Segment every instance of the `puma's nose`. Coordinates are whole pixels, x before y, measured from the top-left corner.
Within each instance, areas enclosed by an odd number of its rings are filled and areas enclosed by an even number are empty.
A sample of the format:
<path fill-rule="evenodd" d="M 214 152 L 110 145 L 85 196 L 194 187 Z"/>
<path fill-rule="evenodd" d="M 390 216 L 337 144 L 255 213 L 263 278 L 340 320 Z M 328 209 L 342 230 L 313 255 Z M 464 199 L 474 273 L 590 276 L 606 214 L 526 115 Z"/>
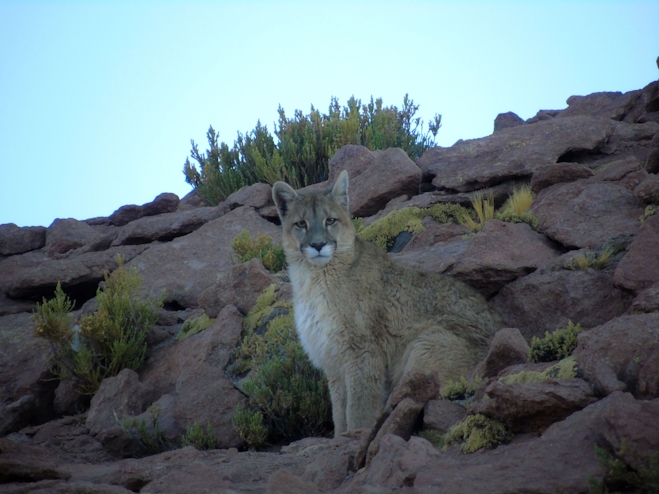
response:
<path fill-rule="evenodd" d="M 310 243 L 310 246 L 320 252 L 322 248 L 326 245 L 326 242 L 320 242 L 318 243 Z"/>

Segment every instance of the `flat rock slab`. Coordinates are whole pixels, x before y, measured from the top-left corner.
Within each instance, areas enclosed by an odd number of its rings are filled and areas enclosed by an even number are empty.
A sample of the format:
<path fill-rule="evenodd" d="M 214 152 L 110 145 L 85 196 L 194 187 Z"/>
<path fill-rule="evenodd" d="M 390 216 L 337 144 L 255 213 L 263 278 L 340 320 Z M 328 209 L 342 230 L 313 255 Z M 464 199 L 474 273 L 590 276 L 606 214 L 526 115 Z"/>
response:
<path fill-rule="evenodd" d="M 348 171 L 349 179 L 350 210 L 353 215 L 360 217 L 371 216 L 384 208 L 389 201 L 404 194 L 414 195 L 418 193 L 421 176 L 419 168 L 401 148 L 391 148 L 381 151 L 370 151 L 366 147 L 354 145 L 347 145 L 339 149 L 329 163 L 329 183 L 333 184 L 344 169 Z"/>
<path fill-rule="evenodd" d="M 591 183 L 585 179 L 567 184 L 558 184 L 545 189 L 539 194 L 529 211 L 539 219 L 538 231 L 569 248 L 597 248 L 609 239 L 617 236 L 636 235 L 640 225 L 638 218 L 643 214 L 644 208 L 635 197 L 632 191 L 620 185 L 609 183 Z"/>
<path fill-rule="evenodd" d="M 638 293 L 650 287 L 659 281 L 659 214 L 655 214 L 645 220 L 639 230 L 638 234 L 631 244 L 628 251 L 621 260 L 614 273 L 614 283 L 618 286 Z"/>
<path fill-rule="evenodd" d="M 548 332 L 564 327 L 569 319 L 576 323 L 580 323 L 586 328 L 595 327 L 625 313 L 631 302 L 631 295 L 613 286 L 610 273 L 589 269 L 576 271 L 562 270 L 544 273 L 536 272 L 508 284 L 490 301 L 502 317 L 506 326 L 518 328 L 529 343 L 533 336 L 541 338 Z"/>
<path fill-rule="evenodd" d="M 623 316 L 612 320 L 603 325 L 584 332 L 579 335 L 577 348 L 574 353 L 585 379 L 591 381 L 602 394 L 609 394 L 615 391 L 629 391 L 639 398 L 650 399 L 659 397 L 659 313 L 649 313 Z"/>
<path fill-rule="evenodd" d="M 546 237 L 532 230 L 530 226 L 524 223 L 509 223 L 497 220 L 492 220 L 487 222 L 482 230 L 475 235 L 457 262 L 448 270 L 449 274 L 472 286 L 488 297 L 493 296 L 506 284 L 530 273 L 543 266 L 559 256 L 559 252 L 553 249 Z"/>
<path fill-rule="evenodd" d="M 470 239 L 464 239 L 460 237 L 455 237 L 445 242 L 438 242 L 426 248 L 412 249 L 405 249 L 399 253 L 389 253 L 391 259 L 409 268 L 424 271 L 443 273 L 457 262 L 460 257 L 468 247 Z"/>
<path fill-rule="evenodd" d="M 490 136 L 478 139 L 459 141 L 450 148 L 437 147 L 429 149 L 417 162 L 422 172 L 423 182 L 431 182 L 439 190 L 449 189 L 460 193 L 492 186 L 511 179 L 530 176 L 543 167 L 557 162 L 561 156 L 573 150 L 593 150 L 606 141 L 614 132 L 616 125 L 623 125 L 608 119 L 583 116 L 576 116 L 567 118 L 553 119 L 529 125 L 524 125 L 503 129 Z"/>
<path fill-rule="evenodd" d="M 251 207 L 240 207 L 214 220 L 210 221 L 192 233 L 175 239 L 165 244 L 154 245 L 150 249 L 131 261 L 127 266 L 135 266 L 138 272 L 143 278 L 143 287 L 148 295 L 159 297 L 165 289 L 165 303 L 175 303 L 185 308 L 198 307 L 197 297 L 205 289 L 213 285 L 220 277 L 228 275 L 234 264 L 231 244 L 236 236 L 243 230 L 248 230 L 253 238 L 259 233 L 271 236 L 275 243 L 279 243 L 281 229 L 260 217 Z"/>
<path fill-rule="evenodd" d="M 21 254 L 30 251 L 42 248 L 45 244 L 46 238 L 46 228 L 41 226 L 31 227 L 19 227 L 12 223 L 0 225 L 0 255 L 10 255 Z"/>

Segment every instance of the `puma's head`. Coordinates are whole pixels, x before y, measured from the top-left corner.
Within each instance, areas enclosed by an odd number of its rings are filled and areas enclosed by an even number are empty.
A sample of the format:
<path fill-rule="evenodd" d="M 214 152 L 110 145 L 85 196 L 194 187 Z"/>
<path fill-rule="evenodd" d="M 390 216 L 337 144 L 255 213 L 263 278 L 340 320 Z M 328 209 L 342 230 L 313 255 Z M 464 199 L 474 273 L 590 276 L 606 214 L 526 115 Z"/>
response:
<path fill-rule="evenodd" d="M 344 169 L 339 176 L 332 190 L 307 194 L 299 194 L 285 182 L 278 182 L 273 185 L 272 194 L 281 220 L 283 231 L 283 244 L 289 264 L 297 262 L 306 262 L 315 266 L 324 266 L 343 253 L 352 252 L 355 236 L 355 230 L 349 211 L 348 186 L 348 174 Z"/>

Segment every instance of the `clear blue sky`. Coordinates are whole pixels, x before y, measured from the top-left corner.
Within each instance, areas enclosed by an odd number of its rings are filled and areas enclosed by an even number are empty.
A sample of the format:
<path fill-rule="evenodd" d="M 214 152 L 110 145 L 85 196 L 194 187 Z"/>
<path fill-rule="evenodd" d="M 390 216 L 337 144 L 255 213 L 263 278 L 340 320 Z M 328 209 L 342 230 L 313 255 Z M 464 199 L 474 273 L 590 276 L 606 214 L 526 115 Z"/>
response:
<path fill-rule="evenodd" d="M 444 118 L 437 142 L 447 147 L 459 139 L 482 137 L 491 133 L 495 115 L 510 110 L 527 119 L 541 109 L 561 109 L 570 95 L 639 89 L 659 77 L 655 61 L 659 53 L 659 1 L 584 1 L 450 2 L 409 0 L 402 2 L 276 2 L 12 1 L 0 0 L 0 223 L 48 226 L 55 218 L 108 216 L 121 205 L 146 203 L 162 192 L 173 192 L 182 197 L 190 190 L 181 171 L 193 138 L 205 150 L 205 132 L 211 124 L 230 145 L 238 132 L 253 130 L 258 118 L 272 130 L 280 103 L 290 116 L 296 108 L 307 112 L 312 104 L 325 112 L 333 95 L 343 104 L 352 95 L 367 101 L 373 95 L 399 107 L 406 92 L 414 99 L 424 120 L 439 112 Z"/>

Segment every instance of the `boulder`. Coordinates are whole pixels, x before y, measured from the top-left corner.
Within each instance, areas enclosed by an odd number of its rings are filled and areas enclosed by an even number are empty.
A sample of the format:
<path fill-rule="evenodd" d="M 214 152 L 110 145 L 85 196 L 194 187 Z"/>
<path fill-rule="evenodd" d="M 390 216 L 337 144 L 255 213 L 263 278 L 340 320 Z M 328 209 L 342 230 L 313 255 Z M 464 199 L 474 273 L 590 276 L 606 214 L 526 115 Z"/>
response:
<path fill-rule="evenodd" d="M 0 386 L 0 437 L 31 423 L 39 423 L 50 419 L 53 415 L 52 403 L 57 382 L 50 380 L 49 365 L 50 346 L 47 341 L 34 336 L 34 327 L 31 314 L 25 313 L 0 317 Z"/>
<path fill-rule="evenodd" d="M 465 418 L 467 414 L 466 408 L 459 404 L 449 400 L 432 400 L 427 402 L 424 407 L 423 422 L 423 428 L 436 430 L 444 433 L 448 432 L 451 427 Z"/>
<path fill-rule="evenodd" d="M 659 215 L 656 214 L 647 218 L 643 223 L 638 234 L 631 244 L 628 251 L 620 261 L 615 271 L 613 281 L 616 286 L 638 293 L 659 281 Z"/>
<path fill-rule="evenodd" d="M 659 176 L 654 174 L 648 176 L 633 189 L 634 194 L 638 201 L 644 204 L 659 204 Z"/>
<path fill-rule="evenodd" d="M 618 391 L 628 391 L 638 398 L 650 399 L 659 397 L 659 313 L 648 313 L 622 316 L 578 335 L 578 345 L 574 353 L 584 378 L 593 383 L 598 391 L 606 395 Z"/>
<path fill-rule="evenodd" d="M 514 127 L 522 125 L 526 122 L 513 112 L 507 112 L 498 114 L 494 122 L 494 132 L 496 132 L 506 128 Z"/>
<path fill-rule="evenodd" d="M 141 206 L 133 205 L 122 206 L 109 217 L 109 222 L 116 226 L 122 226 L 128 223 L 144 216 L 149 216 L 176 211 L 180 201 L 177 195 L 172 193 L 161 193 L 154 200 Z"/>
<path fill-rule="evenodd" d="M 536 194 L 550 186 L 560 183 L 564 183 L 573 182 L 577 180 L 591 177 L 595 174 L 588 166 L 576 163 L 563 162 L 548 165 L 540 169 L 533 174 L 530 185 L 532 192 Z"/>
<path fill-rule="evenodd" d="M 456 236 L 444 242 L 438 242 L 426 248 L 405 248 L 399 253 L 390 253 L 389 257 L 396 262 L 401 264 L 409 268 L 424 271 L 443 273 L 456 263 L 460 257 L 468 247 L 470 240 L 465 239 L 460 236 Z"/>
<path fill-rule="evenodd" d="M 597 248 L 612 237 L 637 234 L 639 227 L 638 217 L 643 213 L 643 207 L 636 199 L 631 191 L 622 186 L 606 183 L 589 183 L 583 180 L 566 184 L 557 184 L 543 190 L 537 197 L 529 211 L 539 219 L 538 231 L 569 248 Z"/>
<path fill-rule="evenodd" d="M 488 297 L 493 296 L 506 284 L 532 272 L 559 256 L 544 236 L 532 230 L 530 226 L 525 223 L 510 223 L 497 220 L 492 220 L 487 222 L 482 230 L 475 235 L 464 252 L 460 256 L 457 262 L 449 268 L 448 273 L 472 286 Z"/>
<path fill-rule="evenodd" d="M 465 235 L 469 234 L 470 230 L 464 226 L 452 223 L 439 223 L 428 216 L 422 220 L 425 230 L 414 235 L 404 247 L 401 252 L 408 253 L 414 250 L 418 250 L 427 248 L 441 242 L 446 242 Z"/>
<path fill-rule="evenodd" d="M 529 343 L 533 336 L 544 337 L 545 333 L 564 327 L 569 319 L 576 323 L 580 323 L 586 328 L 595 327 L 625 313 L 631 302 L 631 296 L 624 291 L 614 287 L 609 273 L 591 269 L 574 271 L 564 270 L 542 273 L 536 272 L 506 285 L 490 302 L 499 313 L 507 327 L 517 327 Z"/>
<path fill-rule="evenodd" d="M 518 329 L 514 328 L 505 328 L 498 331 L 494 336 L 486 357 L 475 369 L 474 374 L 482 378 L 487 378 L 496 376 L 499 372 L 508 367 L 519 364 L 523 364 L 528 361 L 529 349 L 528 344 Z"/>
<path fill-rule="evenodd" d="M 46 240 L 46 228 L 40 226 L 34 227 L 19 227 L 12 223 L 0 225 L 0 255 L 5 256 L 19 254 L 42 248 L 45 244 Z"/>
<path fill-rule="evenodd" d="M 233 251 L 230 244 L 242 230 L 248 230 L 253 237 L 260 233 L 272 237 L 277 244 L 281 235 L 280 228 L 265 220 L 249 207 L 240 207 L 220 217 L 210 221 L 192 233 L 175 239 L 167 243 L 155 245 L 129 263 L 128 267 L 135 266 L 143 279 L 143 288 L 147 294 L 157 297 L 165 290 L 165 304 L 179 308 L 198 308 L 198 297 L 201 292 L 223 277 L 228 276 L 233 266 Z"/>
<path fill-rule="evenodd" d="M 70 218 L 66 219 L 55 219 L 46 231 L 46 251 L 51 257 L 60 254 L 64 254 L 72 250 L 88 245 L 95 246 L 99 244 L 109 244 L 108 239 L 102 234 L 87 223 Z"/>
<path fill-rule="evenodd" d="M 511 179 L 525 176 L 529 177 L 542 168 L 560 161 L 570 161 L 561 158 L 572 150 L 594 150 L 603 144 L 613 133 L 617 124 L 611 120 L 591 117 L 578 116 L 567 118 L 555 119 L 504 129 L 484 138 L 459 141 L 450 148 L 436 147 L 427 150 L 416 163 L 422 171 L 422 182 L 431 182 L 434 187 L 440 190 L 448 189 L 452 191 L 463 192 L 485 188 Z"/>
<path fill-rule="evenodd" d="M 575 379 L 561 380 L 549 379 L 543 382 L 514 383 L 504 384 L 498 381 L 493 382 L 484 390 L 489 399 L 483 400 L 470 407 L 470 413 L 476 414 L 481 413 L 505 424 L 513 433 L 532 432 L 539 432 L 544 430 L 553 423 L 563 420 L 573 413 L 597 401 L 593 389 L 583 379 Z"/>
<path fill-rule="evenodd" d="M 329 163 L 329 183 L 333 184 L 342 170 L 347 170 L 349 175 L 350 210 L 352 214 L 359 217 L 370 216 L 384 208 L 388 201 L 404 194 L 414 195 L 418 193 L 421 174 L 419 169 L 401 148 L 391 148 L 381 151 L 370 151 L 365 146 L 347 145 L 339 149 Z"/>
<path fill-rule="evenodd" d="M 246 262 L 234 266 L 226 276 L 220 278 L 217 282 L 200 293 L 198 300 L 198 304 L 209 317 L 216 317 L 222 308 L 228 305 L 235 305 L 240 312 L 246 315 L 254 305 L 259 295 L 271 284 L 277 282 L 277 278 L 266 270 L 259 259 L 254 258 Z"/>
<path fill-rule="evenodd" d="M 196 230 L 206 223 L 227 213 L 229 209 L 224 202 L 216 207 L 201 207 L 188 210 L 161 214 L 154 216 L 145 216 L 129 223 L 121 229 L 112 245 L 129 245 L 150 243 L 156 241 L 169 241 L 177 237 L 186 235 Z"/>
<path fill-rule="evenodd" d="M 641 168 L 641 163 L 635 156 L 630 156 L 624 159 L 614 161 L 608 163 L 596 171 L 594 175 L 589 181 L 589 183 L 614 183 L 633 191 L 639 184 L 648 178 L 648 172 Z"/>
<path fill-rule="evenodd" d="M 659 174 L 659 132 L 657 132 L 651 140 L 647 156 L 645 167 L 646 171 L 653 174 Z"/>
<path fill-rule="evenodd" d="M 181 212 L 191 210 L 200 207 L 204 207 L 209 206 L 199 196 L 196 191 L 196 189 L 193 189 L 181 199 L 177 208 L 177 211 Z"/>
<path fill-rule="evenodd" d="M 560 112 L 557 116 L 562 118 L 580 115 L 585 116 L 601 117 L 619 121 L 628 121 L 625 118 L 641 93 L 640 89 L 624 93 L 620 92 L 598 92 L 583 96 L 572 96 L 567 99 L 568 108 Z"/>
<path fill-rule="evenodd" d="M 659 281 L 639 293 L 632 302 L 630 309 L 630 314 L 657 312 L 659 311 Z"/>
<path fill-rule="evenodd" d="M 272 194 L 272 188 L 269 184 L 263 183 L 255 183 L 255 184 L 243 187 L 226 198 L 225 203 L 231 210 L 241 206 L 248 206 L 257 209 L 263 208 L 270 205 L 273 205 Z"/>

